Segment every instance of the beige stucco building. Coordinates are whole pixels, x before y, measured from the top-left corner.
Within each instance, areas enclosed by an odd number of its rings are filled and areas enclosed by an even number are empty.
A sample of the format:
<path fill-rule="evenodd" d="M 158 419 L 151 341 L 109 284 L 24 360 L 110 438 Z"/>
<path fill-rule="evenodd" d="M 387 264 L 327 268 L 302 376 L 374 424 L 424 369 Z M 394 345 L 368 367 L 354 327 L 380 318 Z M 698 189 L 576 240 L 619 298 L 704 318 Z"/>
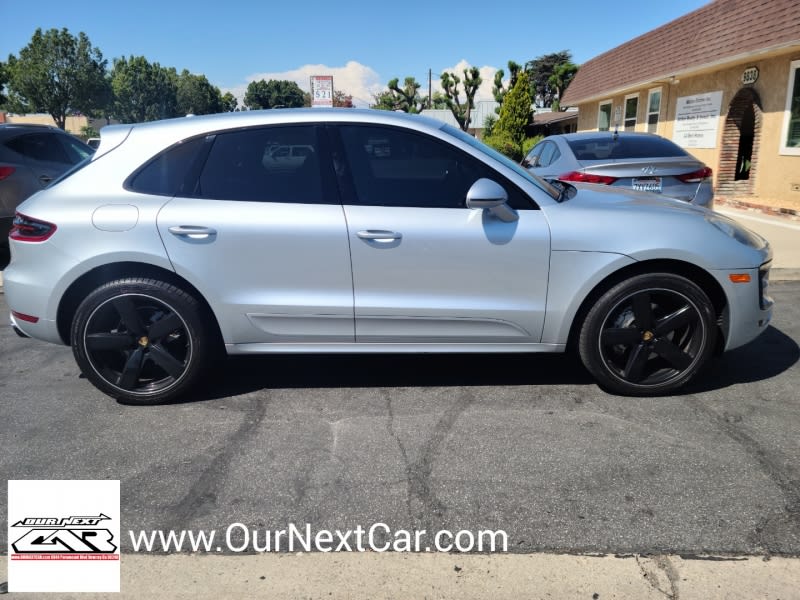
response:
<path fill-rule="evenodd" d="M 97 131 L 111 122 L 107 119 L 95 119 L 80 115 L 74 116 L 66 116 L 65 131 L 77 136 L 82 136 L 85 127 L 91 127 Z M 52 116 L 40 113 L 23 115 L 0 113 L 0 122 L 43 125 L 56 126 L 55 122 Z"/>
<path fill-rule="evenodd" d="M 672 140 L 713 168 L 718 197 L 744 199 L 755 197 L 780 205 L 800 203 L 800 2 L 796 0 L 717 0 L 697 10 L 584 63 L 563 97 L 562 104 L 579 107 L 578 131 L 613 129 L 653 132 Z"/>

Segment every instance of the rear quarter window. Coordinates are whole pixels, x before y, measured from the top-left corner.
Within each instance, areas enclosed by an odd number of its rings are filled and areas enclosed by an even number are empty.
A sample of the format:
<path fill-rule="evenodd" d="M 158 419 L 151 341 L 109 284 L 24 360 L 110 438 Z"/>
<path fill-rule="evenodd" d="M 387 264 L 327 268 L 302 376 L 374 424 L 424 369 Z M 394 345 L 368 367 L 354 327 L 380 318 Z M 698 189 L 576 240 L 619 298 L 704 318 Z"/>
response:
<path fill-rule="evenodd" d="M 206 137 L 199 137 L 176 144 L 161 153 L 147 163 L 130 177 L 125 186 L 128 190 L 140 193 L 165 196 L 188 195 L 193 192 L 194 184 L 194 179 L 190 177 L 203 149 Z"/>

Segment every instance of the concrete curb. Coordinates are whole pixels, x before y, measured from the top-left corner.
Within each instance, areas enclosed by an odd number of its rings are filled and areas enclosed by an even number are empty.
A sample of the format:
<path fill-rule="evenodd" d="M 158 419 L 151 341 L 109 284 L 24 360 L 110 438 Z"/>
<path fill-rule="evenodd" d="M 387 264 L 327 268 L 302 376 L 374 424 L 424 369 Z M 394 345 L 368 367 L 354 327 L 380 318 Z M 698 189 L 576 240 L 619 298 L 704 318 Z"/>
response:
<path fill-rule="evenodd" d="M 797 597 L 797 583 L 800 579 L 800 558 L 733 557 L 629 556 L 625 557 L 539 554 L 493 554 L 489 555 L 374 553 L 318 553 L 235 555 L 123 555 L 121 562 L 121 594 L 94 594 L 94 598 L 140 598 L 181 597 L 201 599 L 236 598 L 411 598 L 510 599 L 525 598 L 662 600 L 666 597 L 684 600 L 723 598 L 772 599 Z M 82 594 L 60 594 L 59 598 L 82 598 Z M 38 597 L 27 593 L 24 598 Z"/>
<path fill-rule="evenodd" d="M 729 199 L 716 197 L 714 201 L 716 205 L 721 205 L 733 208 L 766 214 L 773 216 L 783 217 L 794 220 L 800 220 L 800 210 L 780 207 L 773 207 L 748 201 L 733 199 Z"/>

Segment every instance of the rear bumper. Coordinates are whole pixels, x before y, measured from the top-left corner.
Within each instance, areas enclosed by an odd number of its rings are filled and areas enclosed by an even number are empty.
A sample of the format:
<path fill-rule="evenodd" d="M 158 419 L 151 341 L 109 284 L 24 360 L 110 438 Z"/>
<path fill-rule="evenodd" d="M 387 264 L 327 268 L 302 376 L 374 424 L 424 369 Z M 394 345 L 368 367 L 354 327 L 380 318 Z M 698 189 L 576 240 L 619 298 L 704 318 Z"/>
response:
<path fill-rule="evenodd" d="M 26 338 L 30 338 L 30 336 L 25 333 L 18 325 L 13 313 L 10 313 L 9 316 L 10 324 L 13 330 L 19 337 Z"/>

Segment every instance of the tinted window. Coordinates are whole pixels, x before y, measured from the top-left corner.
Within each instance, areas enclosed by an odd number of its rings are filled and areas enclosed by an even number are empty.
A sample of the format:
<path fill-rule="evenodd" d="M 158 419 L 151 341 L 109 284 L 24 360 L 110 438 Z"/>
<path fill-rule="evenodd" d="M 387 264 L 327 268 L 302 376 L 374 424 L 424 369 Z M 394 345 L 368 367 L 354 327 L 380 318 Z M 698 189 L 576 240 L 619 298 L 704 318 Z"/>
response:
<path fill-rule="evenodd" d="M 555 144 L 551 142 L 545 142 L 542 149 L 539 162 L 536 166 L 547 167 L 559 158 L 560 154 Z"/>
<path fill-rule="evenodd" d="M 171 196 L 180 195 L 191 195 L 194 187 L 194 182 L 189 179 L 190 172 L 195 164 L 204 143 L 205 138 L 196 138 L 175 145 L 158 155 L 134 176 L 126 187 L 132 191 L 149 194 Z"/>
<path fill-rule="evenodd" d="M 66 153 L 59 140 L 59 134 L 37 133 L 17 137 L 6 142 L 6 146 L 29 159 L 40 161 L 59 163 L 69 165 L 79 161 L 70 161 Z"/>
<path fill-rule="evenodd" d="M 484 177 L 495 180 L 507 190 L 510 204 L 517 208 L 533 208 L 532 203 L 514 186 L 498 173 L 477 160 L 446 143 L 426 135 L 389 127 L 345 125 L 339 127 L 355 189 L 356 203 L 375 206 L 465 208 L 467 191 L 476 180 Z"/>
<path fill-rule="evenodd" d="M 665 157 L 678 157 L 687 156 L 687 153 L 675 144 L 663 138 L 652 136 L 618 137 L 616 141 L 610 136 L 606 138 L 581 138 L 566 140 L 578 161 L 590 161 L 594 160 Z"/>
<path fill-rule="evenodd" d="M 59 137 L 69 158 L 70 164 L 76 164 L 93 155 L 94 151 L 92 148 L 75 139 L 68 135 L 60 136 Z"/>
<path fill-rule="evenodd" d="M 217 134 L 199 181 L 198 194 L 202 198 L 247 201 L 313 203 L 323 203 L 325 195 L 321 178 L 321 166 L 317 128 L 310 125 L 257 128 Z"/>

